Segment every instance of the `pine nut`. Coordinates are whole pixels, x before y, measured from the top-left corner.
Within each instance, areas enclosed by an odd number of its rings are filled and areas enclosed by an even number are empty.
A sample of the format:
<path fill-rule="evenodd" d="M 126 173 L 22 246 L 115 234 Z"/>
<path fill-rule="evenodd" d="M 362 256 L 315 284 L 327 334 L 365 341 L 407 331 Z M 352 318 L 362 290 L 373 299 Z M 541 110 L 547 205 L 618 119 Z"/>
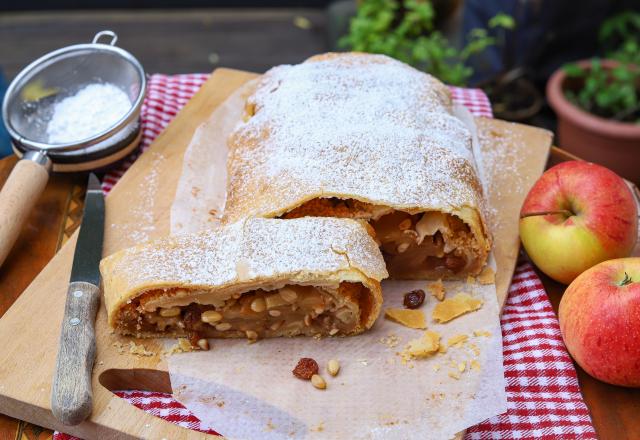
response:
<path fill-rule="evenodd" d="M 215 329 L 219 331 L 226 331 L 230 329 L 231 329 L 232 325 L 229 323 L 220 323 L 215 326 Z"/>
<path fill-rule="evenodd" d="M 251 330 L 247 330 L 245 333 L 247 338 L 251 340 L 256 340 L 258 337 L 258 333 L 255 331 Z"/>
<path fill-rule="evenodd" d="M 277 317 L 281 315 L 281 312 L 277 310 L 271 310 L 268 312 L 270 316 L 275 317 Z"/>
<path fill-rule="evenodd" d="M 304 318 L 304 322 L 305 326 L 311 326 L 312 320 L 311 321 L 311 316 L 307 314 Z"/>
<path fill-rule="evenodd" d="M 201 315 L 201 321 L 207 323 L 211 324 L 214 323 L 221 321 L 223 317 L 222 314 L 214 310 L 210 310 L 203 312 Z"/>
<path fill-rule="evenodd" d="M 175 317 L 180 315 L 181 311 L 179 307 L 173 307 L 169 308 L 161 308 L 158 314 L 162 317 Z"/>
<path fill-rule="evenodd" d="M 273 308 L 282 306 L 287 304 L 287 303 L 281 295 L 277 293 L 273 294 L 272 294 L 265 297 L 266 307 L 267 309 L 271 309 Z"/>
<path fill-rule="evenodd" d="M 253 300 L 250 307 L 253 312 L 259 313 L 263 312 L 266 310 L 266 306 L 265 299 L 261 297 L 258 297 Z"/>
<path fill-rule="evenodd" d="M 297 294 L 294 290 L 290 288 L 285 287 L 281 289 L 280 289 L 279 293 L 285 301 L 289 303 L 293 303 L 297 298 Z"/>
<path fill-rule="evenodd" d="M 318 389 L 322 389 L 322 390 L 326 389 L 326 383 L 324 379 L 319 375 L 318 374 L 314 374 L 311 378 L 311 382 L 314 387 Z"/>
<path fill-rule="evenodd" d="M 204 339 L 199 339 L 197 342 L 198 347 L 200 347 L 200 349 L 206 351 L 210 349 L 208 340 L 203 338 Z"/>
<path fill-rule="evenodd" d="M 333 359 L 329 361 L 327 366 L 327 370 L 331 376 L 336 376 L 338 373 L 340 369 L 340 365 L 338 361 L 334 359 Z"/>
<path fill-rule="evenodd" d="M 270 328 L 272 331 L 276 331 L 277 330 L 283 325 L 284 321 L 280 321 L 271 325 Z"/>
<path fill-rule="evenodd" d="M 334 335 L 338 333 L 340 329 L 334 328 L 329 331 L 329 335 L 333 336 Z"/>

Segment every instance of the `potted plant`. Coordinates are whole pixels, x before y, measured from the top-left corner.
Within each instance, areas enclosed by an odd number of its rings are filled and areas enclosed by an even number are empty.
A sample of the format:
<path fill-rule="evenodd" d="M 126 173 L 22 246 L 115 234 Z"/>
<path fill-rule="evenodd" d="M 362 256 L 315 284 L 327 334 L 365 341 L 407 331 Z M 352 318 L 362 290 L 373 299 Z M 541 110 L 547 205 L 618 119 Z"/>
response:
<path fill-rule="evenodd" d="M 557 134 L 560 145 L 567 150 L 587 160 L 599 163 L 610 168 L 619 174 L 637 183 L 640 181 L 640 13 L 624 13 L 606 21 L 600 32 L 602 42 L 619 41 L 616 49 L 607 51 L 607 59 L 601 60 L 596 58 L 567 65 L 555 72 L 547 83 L 547 98 L 558 118 Z"/>

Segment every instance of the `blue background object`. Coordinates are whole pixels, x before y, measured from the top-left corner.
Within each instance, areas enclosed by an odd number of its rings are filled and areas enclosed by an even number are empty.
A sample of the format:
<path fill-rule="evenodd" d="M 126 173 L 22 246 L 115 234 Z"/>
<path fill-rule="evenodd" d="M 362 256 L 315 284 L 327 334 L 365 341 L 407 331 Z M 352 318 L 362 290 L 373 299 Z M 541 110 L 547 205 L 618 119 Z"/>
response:
<path fill-rule="evenodd" d="M 2 120 L 0 119 L 0 158 L 2 158 L 12 154 L 12 151 L 10 143 L 10 138 Z M 8 86 L 4 77 L 2 71 L 0 71 L 0 103 L 4 98 L 5 93 Z"/>

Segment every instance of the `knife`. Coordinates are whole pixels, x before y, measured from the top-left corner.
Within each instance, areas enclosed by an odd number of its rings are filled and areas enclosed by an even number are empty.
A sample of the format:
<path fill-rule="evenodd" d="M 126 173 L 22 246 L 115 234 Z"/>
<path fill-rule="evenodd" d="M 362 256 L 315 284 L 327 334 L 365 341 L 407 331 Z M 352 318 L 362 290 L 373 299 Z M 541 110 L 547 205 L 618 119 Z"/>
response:
<path fill-rule="evenodd" d="M 53 382 L 51 400 L 52 414 L 65 425 L 77 425 L 90 415 L 92 408 L 92 370 L 95 359 L 95 318 L 99 303 L 100 285 L 99 263 L 102 255 L 105 209 L 103 193 L 97 178 L 92 172 L 89 177 L 82 222 L 77 239 L 69 285 L 67 291 L 65 309 L 62 325 L 59 348 Z"/>

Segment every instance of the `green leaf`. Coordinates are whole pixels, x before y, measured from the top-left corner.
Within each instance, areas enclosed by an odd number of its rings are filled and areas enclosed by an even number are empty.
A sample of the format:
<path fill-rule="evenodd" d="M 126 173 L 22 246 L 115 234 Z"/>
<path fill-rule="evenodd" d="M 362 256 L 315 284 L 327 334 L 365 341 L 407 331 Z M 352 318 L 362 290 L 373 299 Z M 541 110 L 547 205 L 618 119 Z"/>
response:
<path fill-rule="evenodd" d="M 511 16 L 502 12 L 500 12 L 493 17 L 489 20 L 488 24 L 490 28 L 495 28 L 499 27 L 511 30 L 516 27 L 516 23 L 515 19 Z"/>
<path fill-rule="evenodd" d="M 583 69 L 578 65 L 574 63 L 570 64 L 565 64 L 562 68 L 566 75 L 570 77 L 580 77 L 584 76 L 585 72 L 585 70 Z"/>

